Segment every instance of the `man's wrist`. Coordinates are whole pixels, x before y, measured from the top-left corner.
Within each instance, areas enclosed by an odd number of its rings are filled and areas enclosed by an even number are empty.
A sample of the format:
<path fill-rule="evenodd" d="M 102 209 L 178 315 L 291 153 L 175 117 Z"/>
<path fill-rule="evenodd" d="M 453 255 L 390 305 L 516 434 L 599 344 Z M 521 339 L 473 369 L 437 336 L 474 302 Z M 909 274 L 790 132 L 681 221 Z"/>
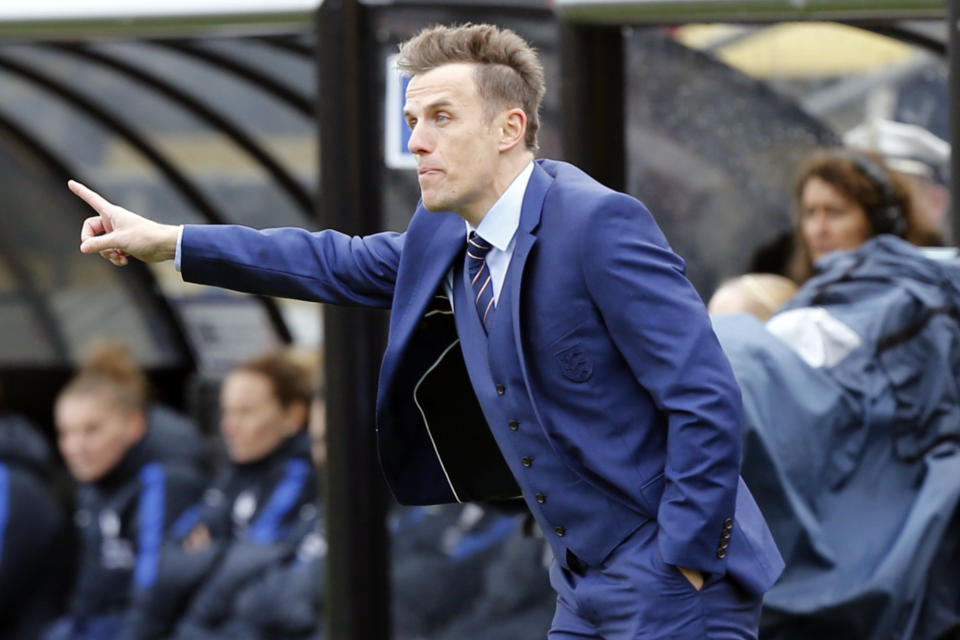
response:
<path fill-rule="evenodd" d="M 177 225 L 177 232 L 175 244 L 174 265 L 177 272 L 181 272 L 182 252 L 181 248 L 182 244 L 182 238 L 184 229 L 184 225 Z"/>

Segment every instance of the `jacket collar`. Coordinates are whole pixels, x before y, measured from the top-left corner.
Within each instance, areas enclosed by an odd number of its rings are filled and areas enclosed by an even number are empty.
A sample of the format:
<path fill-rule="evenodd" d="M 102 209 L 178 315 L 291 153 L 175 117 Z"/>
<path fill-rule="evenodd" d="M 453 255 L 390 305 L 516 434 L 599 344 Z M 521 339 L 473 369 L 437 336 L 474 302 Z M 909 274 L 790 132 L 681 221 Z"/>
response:
<path fill-rule="evenodd" d="M 530 234 L 534 233 L 540 222 L 544 200 L 547 192 L 554 179 L 544 170 L 540 162 L 535 162 L 533 170 L 524 195 L 519 227 L 519 231 Z"/>

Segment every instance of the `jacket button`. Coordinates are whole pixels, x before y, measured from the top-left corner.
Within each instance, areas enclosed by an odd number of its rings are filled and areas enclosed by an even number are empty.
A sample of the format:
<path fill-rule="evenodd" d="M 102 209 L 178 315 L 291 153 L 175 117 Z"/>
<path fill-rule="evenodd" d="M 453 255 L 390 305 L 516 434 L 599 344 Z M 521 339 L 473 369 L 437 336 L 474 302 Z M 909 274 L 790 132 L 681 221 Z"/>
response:
<path fill-rule="evenodd" d="M 728 548 L 729 544 L 727 541 L 723 541 L 719 546 L 720 550 L 725 550 Z"/>
<path fill-rule="evenodd" d="M 731 534 L 729 530 L 725 530 L 721 537 L 721 540 L 726 541 L 727 541 L 731 538 Z"/>
<path fill-rule="evenodd" d="M 528 468 L 532 466 L 532 462 L 533 462 L 532 458 L 526 456 L 521 459 L 521 463 L 523 466 Z"/>
<path fill-rule="evenodd" d="M 555 532 L 557 536 L 562 537 L 566 534 L 565 529 L 563 526 L 559 526 L 555 527 Z"/>
<path fill-rule="evenodd" d="M 732 529 L 733 523 L 733 522 L 732 518 L 728 518 L 724 521 L 723 526 L 724 530 L 728 530 Z"/>
<path fill-rule="evenodd" d="M 504 385 L 500 384 L 496 385 L 496 391 L 498 395 L 502 395 L 504 394 L 506 389 L 505 389 Z"/>
<path fill-rule="evenodd" d="M 517 431 L 519 427 L 519 423 L 515 420 L 510 420 L 508 423 L 509 428 L 513 431 Z"/>
<path fill-rule="evenodd" d="M 722 549 L 718 549 L 716 553 L 716 558 L 721 559 L 725 558 L 726 554 L 726 550 L 721 548 Z"/>
<path fill-rule="evenodd" d="M 535 497 L 536 501 L 540 504 L 544 504 L 546 501 L 546 497 L 545 495 L 541 493 L 537 493 Z"/>

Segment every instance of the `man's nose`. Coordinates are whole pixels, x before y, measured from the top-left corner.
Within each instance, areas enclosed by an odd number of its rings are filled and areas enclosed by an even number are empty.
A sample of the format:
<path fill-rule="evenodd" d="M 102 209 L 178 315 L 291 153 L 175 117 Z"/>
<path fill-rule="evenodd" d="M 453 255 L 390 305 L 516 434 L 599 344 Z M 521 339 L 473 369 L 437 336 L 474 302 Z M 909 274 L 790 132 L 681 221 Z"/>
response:
<path fill-rule="evenodd" d="M 430 150 L 428 137 L 423 127 L 418 122 L 412 128 L 410 137 L 408 141 L 408 149 L 411 153 L 416 155 L 418 154 L 429 153 Z"/>

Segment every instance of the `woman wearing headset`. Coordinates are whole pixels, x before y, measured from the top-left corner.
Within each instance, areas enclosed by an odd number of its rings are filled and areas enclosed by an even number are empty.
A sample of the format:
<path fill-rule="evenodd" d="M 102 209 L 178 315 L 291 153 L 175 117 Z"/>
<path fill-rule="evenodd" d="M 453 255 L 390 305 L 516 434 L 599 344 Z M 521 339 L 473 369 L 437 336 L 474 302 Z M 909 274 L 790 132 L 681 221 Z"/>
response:
<path fill-rule="evenodd" d="M 884 233 L 898 236 L 916 244 L 927 244 L 925 234 L 916 223 L 913 199 L 905 182 L 887 169 L 878 161 L 864 154 L 845 150 L 826 150 L 815 153 L 801 169 L 795 186 L 795 197 L 798 213 L 795 237 L 801 257 L 798 278 L 801 282 L 813 274 L 813 264 L 826 254 L 837 250 L 854 249 L 870 238 Z"/>

